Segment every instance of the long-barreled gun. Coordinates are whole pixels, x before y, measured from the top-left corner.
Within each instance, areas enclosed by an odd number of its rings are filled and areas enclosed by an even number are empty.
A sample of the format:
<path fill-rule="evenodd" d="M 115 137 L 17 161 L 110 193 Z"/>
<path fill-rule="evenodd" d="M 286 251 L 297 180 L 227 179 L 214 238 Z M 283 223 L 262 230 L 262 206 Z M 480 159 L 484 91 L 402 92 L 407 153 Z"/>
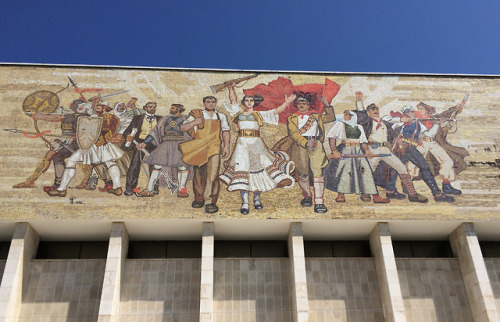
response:
<path fill-rule="evenodd" d="M 459 119 L 453 118 L 411 118 L 411 120 L 426 121 L 439 121 L 443 120 L 447 122 L 452 121 L 456 121 Z"/>
<path fill-rule="evenodd" d="M 368 157 L 364 154 L 342 154 L 341 157 L 342 159 L 349 158 L 359 158 Z M 393 154 L 388 153 L 386 154 L 373 154 L 373 157 L 388 157 L 392 155 Z M 334 159 L 334 158 L 333 154 L 330 154 L 326 156 L 328 160 Z"/>
<path fill-rule="evenodd" d="M 234 79 L 226 81 L 222 83 L 210 86 L 211 91 L 215 94 L 219 92 L 225 88 L 232 84 L 237 84 L 244 81 L 257 77 L 259 75 L 258 73 L 252 75 Z"/>

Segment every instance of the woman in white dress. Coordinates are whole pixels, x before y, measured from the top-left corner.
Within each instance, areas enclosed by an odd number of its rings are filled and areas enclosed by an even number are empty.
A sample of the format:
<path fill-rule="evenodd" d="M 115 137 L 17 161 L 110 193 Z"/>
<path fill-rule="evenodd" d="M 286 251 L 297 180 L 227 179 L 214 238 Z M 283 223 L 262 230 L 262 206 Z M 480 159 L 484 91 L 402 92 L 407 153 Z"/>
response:
<path fill-rule="evenodd" d="M 279 114 L 285 110 L 288 105 L 294 101 L 297 95 L 293 94 L 289 97 L 285 96 L 285 102 L 276 109 L 267 111 L 254 111 L 254 107 L 260 104 L 264 100 L 260 95 L 246 96 L 242 99 L 243 111 L 239 107 L 233 85 L 228 87 L 229 91 L 230 104 L 225 104 L 226 109 L 233 118 L 234 123 L 238 124 L 238 136 L 231 156 L 227 164 L 224 173 L 220 175 L 220 180 L 227 184 L 227 191 L 240 191 L 242 199 L 241 213 L 245 215 L 249 213 L 249 192 L 254 192 L 254 208 L 258 210 L 263 208 L 259 193 L 271 190 L 278 187 L 289 188 L 293 186 L 294 180 L 290 174 L 294 169 L 294 165 L 286 153 L 271 151 L 260 136 L 260 127 L 265 123 L 278 125 Z"/>
<path fill-rule="evenodd" d="M 351 111 L 344 111 L 343 119 L 338 116 L 337 121 L 326 136 L 328 138 L 333 157 L 328 166 L 324 169 L 324 173 L 326 180 L 326 188 L 339 194 L 336 199 L 336 202 L 342 203 L 346 201 L 345 194 L 354 194 L 361 195 L 361 200 L 366 202 L 371 200 L 370 195 L 373 195 L 373 203 L 387 203 L 391 200 L 380 197 L 376 188 L 371 168 L 367 158 L 372 158 L 373 154 L 369 150 L 367 145 L 368 141 L 362 126 L 357 123 L 357 115 Z M 342 143 L 337 147 L 338 140 Z"/>

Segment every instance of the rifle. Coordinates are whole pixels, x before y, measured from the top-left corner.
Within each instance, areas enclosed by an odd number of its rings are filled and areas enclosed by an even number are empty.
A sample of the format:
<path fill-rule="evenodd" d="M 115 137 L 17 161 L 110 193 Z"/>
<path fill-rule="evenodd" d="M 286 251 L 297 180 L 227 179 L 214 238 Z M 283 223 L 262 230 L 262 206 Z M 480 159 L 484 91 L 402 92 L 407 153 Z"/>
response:
<path fill-rule="evenodd" d="M 364 154 L 342 154 L 342 159 L 351 158 L 362 158 L 367 156 Z M 389 154 L 374 154 L 373 157 L 388 157 L 392 155 L 393 154 L 387 153 Z M 334 159 L 333 154 L 330 154 L 326 156 L 328 160 Z"/>

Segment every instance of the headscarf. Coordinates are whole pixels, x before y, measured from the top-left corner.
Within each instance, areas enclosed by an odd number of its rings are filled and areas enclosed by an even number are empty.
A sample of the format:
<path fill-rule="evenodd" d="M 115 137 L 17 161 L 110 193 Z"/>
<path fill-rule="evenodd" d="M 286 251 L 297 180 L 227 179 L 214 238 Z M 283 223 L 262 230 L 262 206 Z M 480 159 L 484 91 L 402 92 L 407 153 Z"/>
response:
<path fill-rule="evenodd" d="M 123 102 L 120 102 L 116 103 L 114 107 L 113 114 L 119 118 L 123 117 L 122 116 L 126 111 L 126 106 Z M 125 109 L 121 112 L 118 111 L 118 106 L 121 104 L 125 105 Z"/>
<path fill-rule="evenodd" d="M 351 115 L 351 119 L 349 120 L 347 120 L 343 119 L 342 122 L 351 126 L 351 127 L 355 127 L 357 124 L 357 114 L 351 111 L 349 111 L 347 112 Z"/>

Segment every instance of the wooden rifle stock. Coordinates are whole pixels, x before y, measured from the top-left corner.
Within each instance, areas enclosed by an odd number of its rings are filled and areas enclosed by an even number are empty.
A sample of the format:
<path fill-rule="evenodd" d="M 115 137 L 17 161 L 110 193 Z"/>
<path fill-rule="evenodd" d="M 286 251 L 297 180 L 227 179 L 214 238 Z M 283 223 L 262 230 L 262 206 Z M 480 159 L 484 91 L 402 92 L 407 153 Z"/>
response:
<path fill-rule="evenodd" d="M 209 86 L 213 94 L 215 94 L 219 92 L 230 85 L 231 84 L 237 84 L 243 81 L 245 81 L 256 77 L 260 74 L 254 74 L 252 75 L 243 77 L 230 80 L 224 82 L 219 84 Z"/>

